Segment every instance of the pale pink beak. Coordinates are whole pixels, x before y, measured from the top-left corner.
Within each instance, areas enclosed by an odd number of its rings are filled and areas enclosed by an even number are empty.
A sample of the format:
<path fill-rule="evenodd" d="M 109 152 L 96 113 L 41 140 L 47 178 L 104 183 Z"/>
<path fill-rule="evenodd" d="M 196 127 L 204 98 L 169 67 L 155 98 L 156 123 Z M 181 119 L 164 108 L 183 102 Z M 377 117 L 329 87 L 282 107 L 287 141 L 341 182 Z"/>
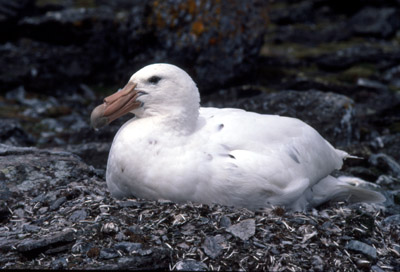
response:
<path fill-rule="evenodd" d="M 116 119 L 141 106 L 141 102 L 136 100 L 140 95 L 139 90 L 135 90 L 137 83 L 128 82 L 123 89 L 109 96 L 104 99 L 104 103 L 98 106 L 92 111 L 91 116 L 91 123 L 92 127 L 96 129 L 105 126 L 109 124 Z"/>

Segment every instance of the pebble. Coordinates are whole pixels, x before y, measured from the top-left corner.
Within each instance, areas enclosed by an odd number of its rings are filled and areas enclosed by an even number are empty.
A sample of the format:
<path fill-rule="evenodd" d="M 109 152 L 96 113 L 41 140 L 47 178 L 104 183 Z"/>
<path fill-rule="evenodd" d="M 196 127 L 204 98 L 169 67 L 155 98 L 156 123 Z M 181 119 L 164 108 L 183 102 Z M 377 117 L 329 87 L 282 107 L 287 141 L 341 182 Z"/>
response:
<path fill-rule="evenodd" d="M 396 177 L 400 177 L 400 165 L 395 159 L 388 155 L 383 153 L 378 153 L 380 154 L 374 154 L 370 156 L 369 161 L 372 165 L 376 166 L 383 169 L 389 168 L 393 173 Z"/>
<path fill-rule="evenodd" d="M 347 249 L 353 250 L 364 254 L 368 257 L 375 260 L 376 258 L 377 260 L 377 252 L 375 248 L 369 245 L 364 243 L 357 240 L 352 240 L 347 243 L 346 248 Z"/>
<path fill-rule="evenodd" d="M 69 220 L 73 222 L 77 222 L 81 220 L 85 220 L 87 216 L 87 212 L 84 210 L 77 210 L 73 212 L 69 218 Z"/>
<path fill-rule="evenodd" d="M 67 198 L 63 196 L 64 197 L 61 197 L 55 200 L 50 206 L 50 210 L 53 211 L 59 209 L 60 206 L 65 202 L 66 202 Z"/>
<path fill-rule="evenodd" d="M 400 24 L 399 15 L 399 11 L 391 7 L 379 8 L 367 6 L 361 10 L 352 17 L 349 24 L 355 33 L 359 35 L 367 35 L 385 38 L 388 38 L 396 33 Z"/>
<path fill-rule="evenodd" d="M 104 248 L 106 249 L 102 249 L 99 254 L 99 258 L 104 259 L 106 260 L 115 258 L 120 257 L 119 253 L 114 249 L 110 248 Z"/>
<path fill-rule="evenodd" d="M 231 233 L 235 236 L 243 240 L 243 241 L 247 240 L 255 234 L 255 220 L 253 219 L 246 219 L 248 220 L 244 220 L 239 223 L 233 225 L 227 228 L 226 230 Z"/>
<path fill-rule="evenodd" d="M 40 239 L 26 239 L 24 240 L 16 246 L 17 250 L 18 251 L 22 253 L 28 253 L 34 251 L 37 253 L 43 252 L 47 250 L 47 247 L 53 245 L 57 246 L 57 245 L 69 243 L 75 240 L 75 234 L 73 230 L 68 230 L 66 231 L 65 231 L 46 236 Z"/>
<path fill-rule="evenodd" d="M 389 225 L 400 225 L 400 214 L 396 214 L 396 215 L 389 216 L 384 219 L 383 222 L 384 224 Z"/>
<path fill-rule="evenodd" d="M 68 263 L 66 258 L 60 257 L 62 258 L 59 258 L 55 260 L 51 263 L 51 269 L 56 270 L 62 270 L 66 269 Z"/>
<path fill-rule="evenodd" d="M 101 231 L 106 234 L 110 234 L 117 233 L 119 229 L 118 225 L 112 222 L 108 222 L 106 223 L 102 226 Z"/>
<path fill-rule="evenodd" d="M 207 271 L 208 269 L 207 265 L 200 261 L 198 261 L 191 259 L 186 259 L 176 263 L 175 268 L 176 270 L 181 271 Z"/>
<path fill-rule="evenodd" d="M 23 230 L 28 232 L 32 232 L 34 233 L 39 232 L 40 228 L 41 227 L 35 226 L 37 225 L 26 224 L 24 225 L 23 226 Z"/>
<path fill-rule="evenodd" d="M 140 227 L 136 225 L 133 225 L 128 228 L 128 229 L 130 233 L 138 235 L 141 235 L 143 232 Z"/>
<path fill-rule="evenodd" d="M 220 219 L 220 227 L 222 228 L 226 228 L 230 227 L 232 223 L 231 222 L 230 218 L 226 216 L 222 216 Z"/>
<path fill-rule="evenodd" d="M 45 214 L 49 209 L 49 207 L 41 207 L 39 210 L 39 214 Z"/>
<path fill-rule="evenodd" d="M 120 242 L 114 245 L 117 250 L 120 250 L 128 254 L 132 253 L 133 251 L 137 251 L 142 248 L 142 244 L 140 243 L 124 242 Z"/>
<path fill-rule="evenodd" d="M 316 271 L 324 271 L 324 262 L 320 256 L 313 256 L 312 259 L 312 263 L 313 267 L 315 270 Z"/>
<path fill-rule="evenodd" d="M 209 236 L 210 237 L 206 237 L 203 243 L 202 247 L 204 251 L 204 253 L 213 259 L 217 258 L 222 252 L 223 248 L 220 244 L 220 239 L 219 239 L 215 237 Z"/>
<path fill-rule="evenodd" d="M 384 272 L 383 268 L 382 270 L 378 265 L 374 265 L 371 267 L 371 271 L 374 272 Z"/>
<path fill-rule="evenodd" d="M 123 241 L 127 239 L 127 237 L 124 233 L 120 231 L 121 232 L 118 232 L 115 236 L 115 240 L 118 241 Z"/>

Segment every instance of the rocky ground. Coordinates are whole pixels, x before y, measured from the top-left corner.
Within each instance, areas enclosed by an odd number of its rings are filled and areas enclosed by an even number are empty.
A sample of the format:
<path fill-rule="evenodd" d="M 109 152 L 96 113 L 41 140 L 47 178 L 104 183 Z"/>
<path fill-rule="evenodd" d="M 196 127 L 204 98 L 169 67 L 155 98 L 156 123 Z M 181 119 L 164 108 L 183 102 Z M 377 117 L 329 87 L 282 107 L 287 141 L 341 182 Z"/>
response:
<path fill-rule="evenodd" d="M 324 0 L 294 1 L 233 1 L 228 5 L 215 1 L 63 1 L 27 0 L 15 2 L 0 0 L 0 180 L 0 269 L 141 269 L 186 270 L 267 270 L 271 271 L 328 270 L 400 270 L 400 2 L 374 0 L 349 2 Z M 168 61 L 182 66 L 194 77 L 202 92 L 202 104 L 206 106 L 237 107 L 259 112 L 298 117 L 313 126 L 334 145 L 364 159 L 346 161 L 344 168 L 336 174 L 354 175 L 367 180 L 388 198 L 382 205 L 336 203 L 301 213 L 288 212 L 278 207 L 255 212 L 227 207 L 147 201 L 138 199 L 114 200 L 108 193 L 104 178 L 107 155 L 114 134 L 126 118 L 98 131 L 92 131 L 88 122 L 90 111 L 108 94 L 123 86 L 132 73 L 146 63 Z"/>

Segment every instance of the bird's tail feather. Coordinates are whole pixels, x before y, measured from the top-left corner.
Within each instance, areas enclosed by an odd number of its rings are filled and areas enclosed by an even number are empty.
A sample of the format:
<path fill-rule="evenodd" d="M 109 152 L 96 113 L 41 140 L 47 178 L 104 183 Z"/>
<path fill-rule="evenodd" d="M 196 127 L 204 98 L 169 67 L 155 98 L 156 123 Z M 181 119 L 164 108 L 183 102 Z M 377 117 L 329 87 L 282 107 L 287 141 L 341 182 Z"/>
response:
<path fill-rule="evenodd" d="M 311 199 L 312 206 L 317 206 L 325 202 L 332 201 L 346 201 L 352 203 L 362 202 L 375 203 L 379 203 L 384 202 L 386 199 L 381 193 L 365 188 L 359 186 L 369 183 L 357 178 L 345 177 L 335 178 L 331 176 L 328 176 L 312 187 L 312 201 Z"/>

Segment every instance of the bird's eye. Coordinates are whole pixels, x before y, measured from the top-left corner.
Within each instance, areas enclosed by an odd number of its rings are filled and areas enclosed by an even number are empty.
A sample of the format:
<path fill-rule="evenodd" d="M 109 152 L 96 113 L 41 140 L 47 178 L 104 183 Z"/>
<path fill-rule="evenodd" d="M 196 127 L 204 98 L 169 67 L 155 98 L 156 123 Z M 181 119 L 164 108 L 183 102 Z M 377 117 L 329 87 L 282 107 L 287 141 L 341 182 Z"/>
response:
<path fill-rule="evenodd" d="M 162 79 L 158 76 L 153 76 L 149 78 L 148 81 L 149 83 L 154 84 L 156 84 Z"/>

